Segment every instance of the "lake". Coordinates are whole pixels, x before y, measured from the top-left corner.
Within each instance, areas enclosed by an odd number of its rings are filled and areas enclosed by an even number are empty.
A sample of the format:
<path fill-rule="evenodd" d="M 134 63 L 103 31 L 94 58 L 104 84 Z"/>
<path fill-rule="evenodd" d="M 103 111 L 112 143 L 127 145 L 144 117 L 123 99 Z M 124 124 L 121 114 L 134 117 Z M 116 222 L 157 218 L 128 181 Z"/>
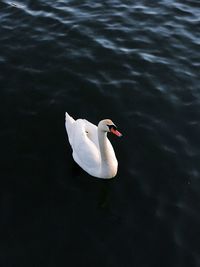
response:
<path fill-rule="evenodd" d="M 0 245 L 0 266 L 57 266 L 174 267 L 200 267 L 200 211 L 200 97 L 199 78 L 200 56 L 200 33 L 199 28 L 200 16 L 199 1 L 195 0 L 162 0 L 158 2 L 143 0 L 130 1 L 110 0 L 105 1 L 39 0 L 16 1 L 4 0 L 0 2 L 0 94 L 1 134 L 0 225 L 1 238 Z M 93 178 L 83 171 L 74 163 L 64 125 L 64 117 L 65 111 L 75 118 L 84 118 L 97 125 L 101 119 L 111 118 L 124 136 L 120 138 L 108 135 L 117 155 L 119 165 L 118 174 L 114 179 L 104 180 Z"/>

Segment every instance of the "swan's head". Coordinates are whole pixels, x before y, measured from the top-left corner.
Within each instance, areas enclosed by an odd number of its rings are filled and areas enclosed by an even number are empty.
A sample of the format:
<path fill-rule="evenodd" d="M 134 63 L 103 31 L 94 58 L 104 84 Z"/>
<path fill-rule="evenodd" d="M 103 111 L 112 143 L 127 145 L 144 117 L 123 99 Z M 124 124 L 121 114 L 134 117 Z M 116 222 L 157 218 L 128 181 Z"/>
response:
<path fill-rule="evenodd" d="M 98 125 L 99 130 L 103 131 L 104 132 L 110 132 L 118 136 L 119 137 L 123 136 L 122 135 L 117 129 L 116 125 L 109 119 L 105 119 L 101 121 L 100 121 Z"/>

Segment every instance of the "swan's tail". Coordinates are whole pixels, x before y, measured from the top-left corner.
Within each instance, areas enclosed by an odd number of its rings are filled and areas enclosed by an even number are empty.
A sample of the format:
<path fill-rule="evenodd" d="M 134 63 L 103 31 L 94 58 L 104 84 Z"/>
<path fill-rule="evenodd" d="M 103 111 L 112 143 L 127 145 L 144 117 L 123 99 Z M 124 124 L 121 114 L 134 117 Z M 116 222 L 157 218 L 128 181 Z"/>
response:
<path fill-rule="evenodd" d="M 66 111 L 65 116 L 65 126 L 68 136 L 68 138 L 71 145 L 72 143 L 73 127 L 73 124 L 75 121 Z"/>

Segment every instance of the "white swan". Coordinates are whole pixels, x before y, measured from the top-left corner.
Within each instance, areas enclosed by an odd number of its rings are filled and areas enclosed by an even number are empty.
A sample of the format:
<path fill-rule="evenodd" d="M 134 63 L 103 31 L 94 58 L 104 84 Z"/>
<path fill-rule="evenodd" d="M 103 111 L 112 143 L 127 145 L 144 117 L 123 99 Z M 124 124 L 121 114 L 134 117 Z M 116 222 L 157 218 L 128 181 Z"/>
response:
<path fill-rule="evenodd" d="M 118 166 L 118 162 L 116 158 L 114 150 L 107 136 L 107 132 L 111 132 L 120 137 L 122 135 L 116 128 L 113 122 L 109 119 L 101 120 L 97 126 L 84 119 L 80 119 L 74 120 L 66 111 L 65 116 L 65 125 L 68 136 L 69 142 L 72 148 L 73 152 L 73 157 L 76 163 L 84 170 L 92 176 L 100 178 L 113 178 L 117 173 Z"/>

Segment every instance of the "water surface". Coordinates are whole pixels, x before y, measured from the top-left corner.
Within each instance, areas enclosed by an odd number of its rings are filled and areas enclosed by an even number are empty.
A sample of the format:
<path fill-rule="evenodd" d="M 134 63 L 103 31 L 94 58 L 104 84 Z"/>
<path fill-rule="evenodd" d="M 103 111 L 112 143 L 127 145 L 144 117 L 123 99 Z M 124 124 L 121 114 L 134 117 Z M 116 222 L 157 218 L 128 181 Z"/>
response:
<path fill-rule="evenodd" d="M 199 162 L 200 158 L 200 133 L 199 48 L 200 40 L 199 25 L 200 15 L 199 2 L 194 0 L 176 1 L 115 1 L 28 1 L 13 1 L 5 0 L 0 3 L 0 69 L 1 156 L 0 212 L 1 246 L 0 261 L 2 266 L 107 266 L 153 266 L 182 267 L 200 266 L 199 246 L 200 172 Z M 75 118 L 85 118 L 96 124 L 103 118 L 111 118 L 118 126 L 123 135 L 122 140 L 109 136 L 119 160 L 119 171 L 116 179 L 105 181 L 91 178 L 74 164 L 64 127 L 64 114 L 66 110 Z"/>

